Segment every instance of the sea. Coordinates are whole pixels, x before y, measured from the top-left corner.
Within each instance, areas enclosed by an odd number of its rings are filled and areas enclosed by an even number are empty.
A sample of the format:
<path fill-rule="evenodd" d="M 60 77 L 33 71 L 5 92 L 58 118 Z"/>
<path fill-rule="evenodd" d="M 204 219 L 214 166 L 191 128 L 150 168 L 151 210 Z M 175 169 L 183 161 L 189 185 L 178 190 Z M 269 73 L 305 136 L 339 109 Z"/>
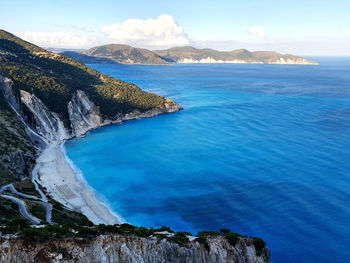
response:
<path fill-rule="evenodd" d="M 312 57 L 320 65 L 263 65 L 231 64 L 177 64 L 170 66 L 136 65 L 88 65 L 94 69 L 125 81 L 134 83 L 144 90 L 171 98 L 185 109 L 181 112 L 163 115 L 152 118 L 129 121 L 122 124 L 99 128 L 89 133 L 86 137 L 73 139 L 65 144 L 68 156 L 81 171 L 89 185 L 98 192 L 114 211 L 130 224 L 149 227 L 168 226 L 177 231 L 186 231 L 195 234 L 203 230 L 217 231 L 223 227 L 240 234 L 264 239 L 271 252 L 271 261 L 277 263 L 350 262 L 350 57 Z"/>

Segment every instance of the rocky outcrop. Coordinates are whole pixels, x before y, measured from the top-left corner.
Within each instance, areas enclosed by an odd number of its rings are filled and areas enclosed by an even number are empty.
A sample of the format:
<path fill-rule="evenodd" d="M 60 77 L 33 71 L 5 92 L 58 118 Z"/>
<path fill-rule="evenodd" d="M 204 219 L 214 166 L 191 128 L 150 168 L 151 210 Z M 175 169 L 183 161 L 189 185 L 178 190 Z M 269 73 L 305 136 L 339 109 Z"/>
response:
<path fill-rule="evenodd" d="M 63 123 L 58 114 L 50 111 L 44 103 L 33 94 L 31 94 L 23 90 L 20 91 L 21 99 L 22 103 L 26 105 L 33 115 L 35 119 L 36 125 L 35 129 L 38 134 L 45 138 L 50 142 L 61 141 L 70 137 Z"/>
<path fill-rule="evenodd" d="M 8 170 L 13 174 L 18 176 L 18 179 L 22 179 L 26 177 L 27 177 L 28 174 L 33 165 L 33 156 L 31 156 L 21 151 L 17 151 L 15 152 L 10 152 L 6 155 L 3 155 L 0 159 L 2 164 L 7 167 Z"/>
<path fill-rule="evenodd" d="M 0 172 L 1 176 L 0 181 L 2 183 L 7 183 L 15 179 L 22 179 L 28 176 L 34 164 L 34 152 L 32 142 L 28 139 L 27 134 L 31 134 L 30 129 L 24 122 L 19 112 L 20 107 L 18 101 L 12 91 L 11 84 L 12 86 L 12 81 L 4 77 L 0 76 L 0 95 L 2 95 L 3 99 L 0 96 L 0 104 L 6 104 L 4 105 L 0 105 L 0 150 Z"/>
<path fill-rule="evenodd" d="M 88 238 L 74 238 L 58 240 L 30 240 L 12 236 L 0 237 L 0 262 L 8 263 L 13 262 L 63 262 L 90 263 L 94 262 L 107 263 L 111 262 L 154 263 L 178 263 L 182 262 L 193 263 L 269 263 L 270 254 L 268 250 L 264 249 L 260 257 L 256 255 L 256 251 L 251 238 L 243 238 L 239 239 L 236 245 L 232 246 L 222 237 L 208 238 L 207 243 L 207 247 L 195 241 L 191 242 L 186 246 L 182 247 L 177 244 L 164 240 L 150 239 L 133 236 L 106 235 Z"/>
<path fill-rule="evenodd" d="M 103 119 L 98 107 L 92 102 L 84 91 L 78 90 L 73 94 L 72 98 L 68 103 L 69 120 L 71 124 L 71 131 L 66 127 L 58 114 L 50 111 L 42 101 L 34 95 L 22 90 L 20 91 L 22 103 L 26 105 L 34 117 L 36 125 L 35 129 L 37 133 L 49 142 L 59 142 L 74 137 L 80 137 L 84 135 L 89 131 L 100 126 L 118 123 L 128 120 L 153 117 L 165 113 L 177 112 L 182 109 L 181 107 L 169 99 L 166 99 L 164 107 L 159 107 L 142 112 L 138 110 L 135 110 L 125 114 L 117 114 L 115 119 Z"/>
<path fill-rule="evenodd" d="M 293 58 L 285 58 L 281 57 L 276 60 L 272 60 L 267 64 L 279 64 L 300 65 L 317 65 L 317 63 L 310 61 L 306 59 L 300 57 L 296 57 L 292 59 Z"/>
<path fill-rule="evenodd" d="M 69 118 L 71 122 L 72 131 L 72 135 L 78 137 L 84 135 L 85 133 L 93 128 L 100 126 L 102 123 L 102 118 L 99 110 L 94 103 L 90 101 L 86 93 L 80 90 L 76 90 L 78 91 L 73 95 L 72 100 L 68 104 L 68 108 Z"/>
<path fill-rule="evenodd" d="M 18 99 L 14 94 L 12 87 L 12 82 L 10 79 L 0 76 L 0 91 L 2 94 L 5 100 L 15 113 L 20 121 L 21 121 L 27 135 L 31 142 L 36 145 L 43 147 L 44 144 L 46 143 L 44 138 L 43 138 L 32 129 L 26 122 L 25 117 L 21 110 L 20 104 Z"/>
<path fill-rule="evenodd" d="M 12 82 L 10 79 L 0 76 L 0 90 L 1 90 L 5 100 L 6 100 L 11 107 L 18 111 L 19 111 L 19 104 L 14 94 L 13 93 L 12 86 Z"/>
<path fill-rule="evenodd" d="M 177 104 L 173 101 L 169 99 L 165 99 L 165 103 L 164 107 L 155 108 L 142 112 L 138 110 L 135 110 L 125 114 L 117 114 L 114 119 L 103 119 L 98 107 L 90 100 L 84 91 L 79 90 L 73 95 L 72 100 L 68 104 L 69 119 L 70 119 L 72 130 L 72 137 L 80 137 L 84 135 L 89 131 L 95 128 L 106 125 L 115 124 L 130 120 L 144 118 L 150 118 L 164 113 L 168 113 L 180 111 L 182 108 Z"/>

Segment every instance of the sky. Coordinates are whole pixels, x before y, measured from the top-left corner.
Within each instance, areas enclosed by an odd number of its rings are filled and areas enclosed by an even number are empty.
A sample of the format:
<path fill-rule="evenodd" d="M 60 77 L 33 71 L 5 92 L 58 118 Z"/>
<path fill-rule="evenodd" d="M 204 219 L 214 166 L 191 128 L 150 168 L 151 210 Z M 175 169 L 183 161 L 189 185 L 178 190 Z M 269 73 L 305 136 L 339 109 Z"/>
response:
<path fill-rule="evenodd" d="M 28 41 L 43 47 L 67 48 L 72 49 L 88 48 L 99 45 L 114 43 L 119 43 L 151 49 L 161 49 L 177 46 L 185 46 L 189 45 L 200 48 L 212 48 L 220 50 L 229 50 L 245 48 L 251 51 L 262 50 L 270 50 L 298 55 L 319 56 L 350 56 L 350 0 L 209 0 L 178 0 L 174 1 L 158 0 L 137 1 L 131 0 L 69 0 L 45 0 L 0 0 L 0 28 L 10 32 Z"/>

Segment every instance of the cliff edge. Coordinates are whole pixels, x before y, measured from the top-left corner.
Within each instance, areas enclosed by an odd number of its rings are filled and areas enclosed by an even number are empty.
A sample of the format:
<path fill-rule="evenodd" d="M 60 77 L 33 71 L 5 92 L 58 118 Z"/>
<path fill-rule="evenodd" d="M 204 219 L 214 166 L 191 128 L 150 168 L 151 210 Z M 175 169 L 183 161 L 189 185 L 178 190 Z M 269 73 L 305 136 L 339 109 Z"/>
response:
<path fill-rule="evenodd" d="M 266 248 L 260 255 L 256 255 L 256 250 L 253 244 L 253 240 L 249 238 L 240 239 L 235 246 L 230 245 L 227 240 L 221 237 L 208 238 L 206 246 L 196 241 L 191 242 L 185 246 L 181 246 L 165 239 L 149 238 L 151 239 L 134 236 L 105 235 L 88 238 L 70 238 L 58 240 L 40 240 L 28 239 L 11 236 L 1 237 L 0 242 L 1 253 L 0 254 L 0 263 L 21 262 L 63 262 L 88 263 L 99 262 L 103 263 L 116 262 L 149 263 L 178 263 L 182 262 L 193 263 L 269 263 L 269 252 Z"/>

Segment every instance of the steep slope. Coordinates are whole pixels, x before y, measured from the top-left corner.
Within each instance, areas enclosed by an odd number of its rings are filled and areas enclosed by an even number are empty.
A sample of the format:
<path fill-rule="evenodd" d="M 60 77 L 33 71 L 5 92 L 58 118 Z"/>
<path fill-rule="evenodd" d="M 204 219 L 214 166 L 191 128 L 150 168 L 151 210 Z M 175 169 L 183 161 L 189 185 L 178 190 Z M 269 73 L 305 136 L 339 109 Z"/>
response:
<path fill-rule="evenodd" d="M 86 263 L 99 262 L 104 263 L 111 262 L 156 263 L 178 263 L 182 262 L 205 263 L 269 263 L 269 253 L 266 249 L 261 256 L 256 255 L 256 250 L 251 239 L 241 239 L 233 246 L 223 238 L 217 237 L 208 239 L 205 246 L 197 242 L 191 242 L 184 246 L 168 241 L 165 239 L 157 240 L 157 238 L 150 239 L 134 236 L 105 235 L 103 236 L 91 237 L 83 239 L 74 238 L 70 238 L 59 240 L 29 240 L 21 238 L 9 237 L 0 237 L 0 247 L 3 252 L 0 255 L 0 262 L 65 262 Z"/>
<path fill-rule="evenodd" d="M 27 176 L 30 169 L 34 162 L 34 150 L 31 143 L 28 139 L 22 124 L 14 112 L 4 99 L 0 97 L 0 186 L 6 184 L 22 179 Z M 4 80 L 0 78 L 0 86 L 5 86 Z"/>
<path fill-rule="evenodd" d="M 180 107 L 173 101 L 150 93 L 145 92 L 133 84 L 124 82 L 100 73 L 85 66 L 70 58 L 49 52 L 20 39 L 6 31 L 0 30 L 0 177 L 0 211 L 12 216 L 0 218 L 2 222 L 18 216 L 18 207 L 22 210 L 21 215 L 36 223 L 38 219 L 56 218 L 55 223 L 65 218 L 65 222 L 69 222 L 73 218 L 78 222 L 88 222 L 87 218 L 67 210 L 50 198 L 45 197 L 37 185 L 40 168 L 35 163 L 37 158 L 50 145 L 57 145 L 66 139 L 82 135 L 93 128 L 112 123 L 116 123 L 129 119 L 154 116 L 162 113 L 178 111 Z M 12 206 L 10 200 L 17 204 Z M 33 175 L 31 180 L 25 179 Z M 48 217 L 45 218 L 45 209 Z"/>
<path fill-rule="evenodd" d="M 146 49 L 136 48 L 127 45 L 117 44 L 110 44 L 108 45 L 94 47 L 86 51 L 82 52 L 82 54 L 86 55 L 91 57 L 89 59 L 95 58 L 100 58 L 109 59 L 117 63 L 126 64 L 142 64 L 165 65 L 170 63 L 151 51 Z M 83 58 L 86 62 L 86 58 L 79 57 L 77 59 L 81 62 Z"/>
<path fill-rule="evenodd" d="M 18 96 L 20 89 L 36 95 L 52 111 L 57 113 L 64 118 L 64 122 L 68 120 L 67 104 L 70 99 L 76 90 L 83 90 L 95 104 L 100 108 L 102 115 L 112 118 L 118 113 L 126 113 L 136 109 L 143 111 L 155 108 L 163 108 L 169 101 L 162 97 L 149 93 L 143 91 L 132 83 L 127 83 L 96 71 L 83 65 L 72 59 L 58 54 L 54 54 L 22 40 L 4 31 L 0 31 L 0 75 L 12 79 L 14 91 Z"/>
<path fill-rule="evenodd" d="M 248 50 L 242 49 L 225 52 L 215 50 L 211 49 L 199 49 L 189 46 L 184 47 L 178 47 L 172 48 L 165 50 L 155 50 L 154 52 L 160 56 L 168 60 L 173 61 L 177 63 L 242 63 L 265 64 L 302 64 L 313 65 L 318 64 L 314 62 L 297 56 L 280 54 L 276 52 L 263 51 L 249 52 Z"/>
<path fill-rule="evenodd" d="M 110 58 L 94 56 L 83 54 L 76 51 L 64 51 L 59 54 L 69 57 L 70 57 L 84 64 L 118 64 L 118 63 Z"/>

